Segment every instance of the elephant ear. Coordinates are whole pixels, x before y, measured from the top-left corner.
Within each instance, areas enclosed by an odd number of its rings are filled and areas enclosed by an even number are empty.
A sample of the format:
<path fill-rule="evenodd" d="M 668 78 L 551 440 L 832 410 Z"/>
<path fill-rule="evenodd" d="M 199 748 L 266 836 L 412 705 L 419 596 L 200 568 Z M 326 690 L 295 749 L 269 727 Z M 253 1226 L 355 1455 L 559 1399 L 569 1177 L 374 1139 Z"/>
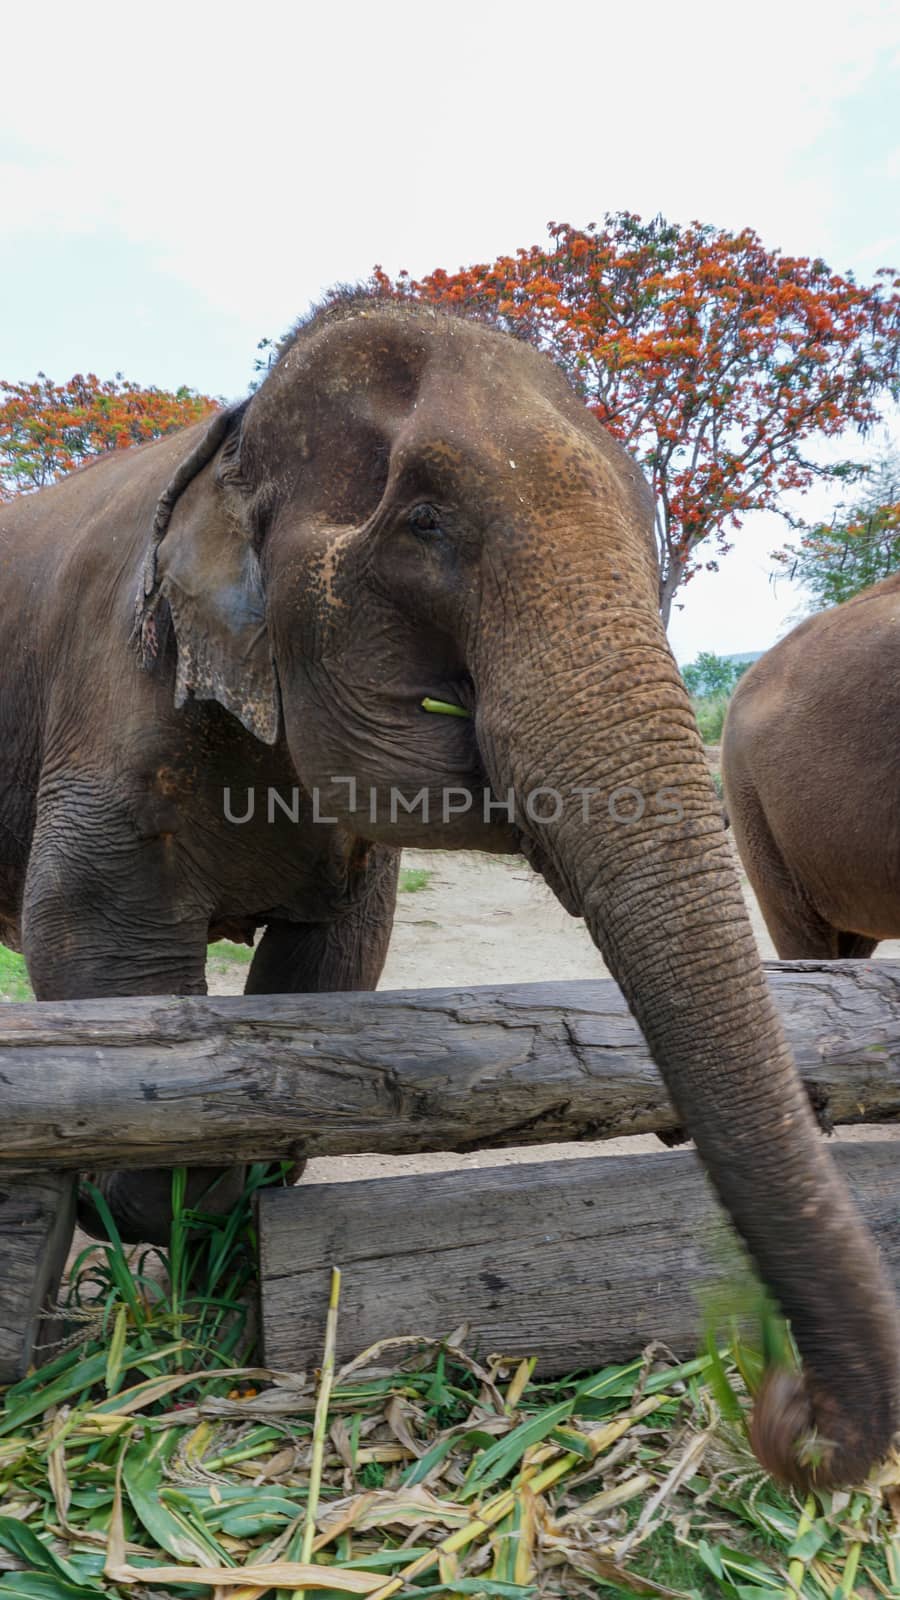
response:
<path fill-rule="evenodd" d="M 174 628 L 177 654 L 175 704 L 179 708 L 190 698 L 216 700 L 264 743 L 275 743 L 279 728 L 279 692 L 267 625 L 264 591 L 257 555 L 246 527 L 239 481 L 240 422 L 247 403 L 218 414 L 197 447 L 180 466 L 158 503 L 137 606 L 136 633 L 142 664 L 150 670 L 159 659 L 169 615 Z"/>

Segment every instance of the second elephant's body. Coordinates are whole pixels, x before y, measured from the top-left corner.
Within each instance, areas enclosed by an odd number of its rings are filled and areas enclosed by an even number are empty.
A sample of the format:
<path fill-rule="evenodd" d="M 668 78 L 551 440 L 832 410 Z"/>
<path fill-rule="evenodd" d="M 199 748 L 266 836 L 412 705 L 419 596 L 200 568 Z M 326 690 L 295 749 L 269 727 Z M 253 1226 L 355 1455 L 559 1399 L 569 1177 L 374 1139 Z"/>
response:
<path fill-rule="evenodd" d="M 723 777 L 727 807 L 737 845 L 781 959 L 856 957 L 870 955 L 880 940 L 900 938 L 900 573 L 838 607 L 809 618 L 757 662 L 741 680 L 732 700 L 723 736 Z"/>

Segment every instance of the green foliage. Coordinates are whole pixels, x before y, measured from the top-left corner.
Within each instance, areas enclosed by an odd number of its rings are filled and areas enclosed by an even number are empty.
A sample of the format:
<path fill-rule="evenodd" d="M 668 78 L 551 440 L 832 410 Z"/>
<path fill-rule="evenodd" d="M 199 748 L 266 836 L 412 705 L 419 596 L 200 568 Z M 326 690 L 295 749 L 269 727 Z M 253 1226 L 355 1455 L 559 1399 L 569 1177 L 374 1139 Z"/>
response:
<path fill-rule="evenodd" d="M 751 663 L 747 661 L 736 661 L 732 658 L 719 656 L 713 652 L 701 651 L 694 662 L 682 668 L 682 676 L 689 693 L 696 698 L 722 695 L 729 696 L 733 691 L 738 681 Z"/>
<path fill-rule="evenodd" d="M 717 744 L 721 741 L 723 727 L 730 697 L 726 692 L 694 699 L 694 709 L 703 742 L 708 745 Z"/>
<path fill-rule="evenodd" d="M 720 742 L 729 700 L 737 683 L 751 663 L 720 656 L 712 652 L 699 652 L 696 660 L 682 669 L 682 677 L 691 696 L 701 735 L 705 744 L 716 744 Z"/>
<path fill-rule="evenodd" d="M 24 961 L 21 955 L 0 946 L 0 1001 L 26 1001 L 33 998 L 32 992 L 28 979 Z"/>
<path fill-rule="evenodd" d="M 900 569 L 900 452 L 885 454 L 867 474 L 862 492 L 850 506 L 841 509 L 831 524 L 819 524 L 798 542 L 776 553 L 776 559 L 807 592 L 811 613 L 843 602 Z"/>

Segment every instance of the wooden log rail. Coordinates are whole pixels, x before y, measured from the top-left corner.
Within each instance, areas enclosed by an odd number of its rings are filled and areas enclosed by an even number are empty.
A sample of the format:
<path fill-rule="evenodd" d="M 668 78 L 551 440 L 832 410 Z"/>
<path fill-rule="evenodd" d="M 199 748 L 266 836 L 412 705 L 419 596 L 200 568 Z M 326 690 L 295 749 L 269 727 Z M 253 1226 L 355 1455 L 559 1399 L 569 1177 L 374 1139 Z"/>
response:
<path fill-rule="evenodd" d="M 0 1170 L 13 1171 L 191 1164 L 377 1152 L 453 1151 L 675 1130 L 678 1122 L 646 1046 L 612 981 L 578 982 L 477 988 L 302 996 L 146 998 L 15 1005 L 0 1008 Z M 769 963 L 769 982 L 813 1102 L 824 1124 L 900 1121 L 900 962 Z"/>
<path fill-rule="evenodd" d="M 696 1353 L 709 1312 L 717 1328 L 754 1302 L 748 1267 L 693 1151 L 654 1152 L 418 1174 L 263 1191 L 259 1203 L 261 1326 L 265 1364 L 285 1371 L 307 1370 L 319 1363 L 332 1264 L 343 1273 L 337 1357 L 341 1363 L 381 1339 L 403 1332 L 441 1338 L 465 1320 L 473 1350 L 516 1358 L 537 1354 L 539 1373 L 555 1375 L 630 1359 L 652 1340 L 662 1340 L 681 1357 Z M 900 1242 L 896 1141 L 867 1140 L 835 1146 L 834 1154 L 900 1291 Z"/>

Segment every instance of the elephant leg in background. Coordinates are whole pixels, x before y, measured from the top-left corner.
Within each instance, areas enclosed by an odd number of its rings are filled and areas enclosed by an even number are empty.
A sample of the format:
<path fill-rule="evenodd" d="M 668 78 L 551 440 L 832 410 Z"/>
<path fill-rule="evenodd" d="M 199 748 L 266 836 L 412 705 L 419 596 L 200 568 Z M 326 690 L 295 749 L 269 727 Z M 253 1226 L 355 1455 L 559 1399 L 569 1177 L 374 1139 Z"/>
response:
<path fill-rule="evenodd" d="M 839 959 L 867 959 L 872 955 L 880 941 L 863 935 L 847 932 L 837 931 L 837 955 Z"/>
<path fill-rule="evenodd" d="M 75 793 L 75 785 L 66 784 L 65 804 L 41 806 L 33 842 L 24 897 L 23 948 L 35 995 L 40 1000 L 144 995 L 205 994 L 205 964 L 209 911 L 191 885 L 189 872 L 178 856 L 172 836 L 140 840 L 126 806 L 110 804 L 108 787 L 96 782 Z M 171 1172 L 168 1168 L 91 1174 L 125 1242 L 167 1243 L 171 1219 Z M 204 1196 L 205 1209 L 228 1210 L 243 1187 L 243 1168 L 198 1168 L 188 1174 L 188 1204 L 197 1205 Z M 79 1200 L 78 1217 L 81 1226 L 97 1237 L 106 1237 L 106 1228 L 86 1193 Z"/>
<path fill-rule="evenodd" d="M 255 953 L 244 990 L 248 994 L 279 993 L 312 993 L 375 989 L 384 967 L 393 924 L 400 864 L 400 851 L 384 845 L 366 846 L 357 841 L 349 872 L 350 902 L 337 910 L 332 920 L 313 922 L 270 920 Z"/>

